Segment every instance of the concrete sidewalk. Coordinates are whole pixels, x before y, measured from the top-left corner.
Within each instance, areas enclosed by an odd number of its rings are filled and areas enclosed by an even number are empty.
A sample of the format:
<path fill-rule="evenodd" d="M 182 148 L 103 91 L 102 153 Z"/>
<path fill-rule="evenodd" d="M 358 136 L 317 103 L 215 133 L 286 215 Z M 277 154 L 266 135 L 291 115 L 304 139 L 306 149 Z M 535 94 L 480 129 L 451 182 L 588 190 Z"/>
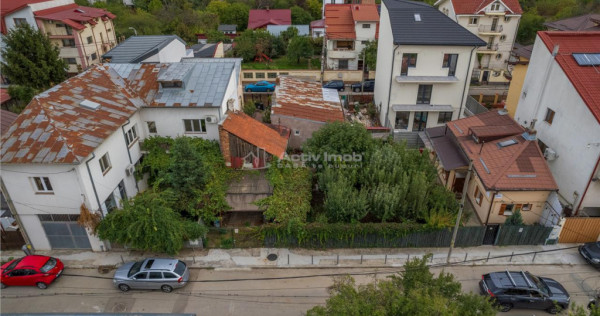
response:
<path fill-rule="evenodd" d="M 237 249 L 183 250 L 176 257 L 185 261 L 191 268 L 210 268 L 229 269 L 252 268 L 306 268 L 310 267 L 321 268 L 344 267 L 400 267 L 410 258 L 419 257 L 429 253 L 433 254 L 431 264 L 438 265 L 446 263 L 448 248 L 379 248 L 311 250 L 305 249 L 265 248 L 254 248 L 252 249 Z M 454 249 L 451 259 L 452 263 L 468 265 L 521 265 L 525 264 L 538 265 L 574 265 L 587 264 L 578 252 L 576 243 L 544 246 L 511 246 L 507 247 L 487 246 Z M 134 251 L 116 251 L 98 252 L 75 250 L 56 250 L 52 251 L 36 251 L 35 254 L 48 255 L 60 258 L 70 268 L 96 268 L 100 266 L 119 266 L 124 262 L 137 260 L 148 257 L 165 257 L 164 254 Z M 17 258 L 25 254 L 21 251 L 3 251 L 1 255 L 2 261 L 6 261 L 11 257 Z M 266 257 L 272 254 L 278 256 L 272 261 Z"/>

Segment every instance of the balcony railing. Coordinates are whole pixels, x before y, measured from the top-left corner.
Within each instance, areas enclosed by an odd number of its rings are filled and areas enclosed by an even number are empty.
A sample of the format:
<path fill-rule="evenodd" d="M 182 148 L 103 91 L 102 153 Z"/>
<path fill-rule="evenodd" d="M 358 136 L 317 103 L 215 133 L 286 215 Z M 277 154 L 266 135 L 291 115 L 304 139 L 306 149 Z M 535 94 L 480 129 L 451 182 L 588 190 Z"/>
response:
<path fill-rule="evenodd" d="M 485 46 L 479 48 L 478 51 L 486 51 L 490 52 L 497 51 L 498 49 L 498 44 L 493 44 L 489 45 L 489 44 Z"/>
<path fill-rule="evenodd" d="M 503 26 L 501 25 L 479 25 L 479 33 L 499 33 L 503 31 Z"/>

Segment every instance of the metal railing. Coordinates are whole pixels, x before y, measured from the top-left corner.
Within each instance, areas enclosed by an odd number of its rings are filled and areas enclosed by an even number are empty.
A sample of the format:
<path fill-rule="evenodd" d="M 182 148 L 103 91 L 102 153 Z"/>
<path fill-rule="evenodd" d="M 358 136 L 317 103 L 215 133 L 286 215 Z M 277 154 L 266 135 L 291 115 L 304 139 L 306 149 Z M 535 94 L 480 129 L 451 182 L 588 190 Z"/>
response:
<path fill-rule="evenodd" d="M 483 113 L 488 111 L 488 109 L 482 105 L 476 100 L 472 97 L 468 95 L 465 106 L 464 115 L 468 117 L 471 116 L 478 114 Z"/>
<path fill-rule="evenodd" d="M 479 32 L 484 33 L 498 33 L 503 31 L 503 26 L 501 25 L 479 25 Z"/>
<path fill-rule="evenodd" d="M 493 44 L 489 45 L 481 47 L 477 50 L 482 51 L 497 51 L 498 49 L 498 44 Z"/>

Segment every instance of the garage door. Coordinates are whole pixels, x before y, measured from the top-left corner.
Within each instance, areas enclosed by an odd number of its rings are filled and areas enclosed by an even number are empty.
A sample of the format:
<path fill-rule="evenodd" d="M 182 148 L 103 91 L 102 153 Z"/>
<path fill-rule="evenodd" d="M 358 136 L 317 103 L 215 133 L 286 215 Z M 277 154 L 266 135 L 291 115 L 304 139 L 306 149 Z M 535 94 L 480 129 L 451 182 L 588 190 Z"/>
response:
<path fill-rule="evenodd" d="M 52 249 L 78 248 L 79 249 L 90 249 L 91 247 L 88 236 L 84 228 L 82 227 L 76 222 L 80 215 L 60 214 L 45 214 L 43 215 L 38 215 Z"/>

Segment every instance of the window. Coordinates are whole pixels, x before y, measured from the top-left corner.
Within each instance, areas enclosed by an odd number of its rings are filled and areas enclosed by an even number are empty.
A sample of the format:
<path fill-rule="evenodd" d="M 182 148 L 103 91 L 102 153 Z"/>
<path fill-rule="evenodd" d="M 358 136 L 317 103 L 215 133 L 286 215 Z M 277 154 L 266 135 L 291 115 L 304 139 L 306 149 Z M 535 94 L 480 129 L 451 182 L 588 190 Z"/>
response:
<path fill-rule="evenodd" d="M 501 35 L 500 37 L 500 41 L 505 41 L 506 39 L 506 35 Z"/>
<path fill-rule="evenodd" d="M 502 54 L 498 53 L 500 54 L 498 54 L 495 56 L 496 60 L 500 60 L 502 58 Z"/>
<path fill-rule="evenodd" d="M 24 18 L 15 18 L 13 19 L 15 26 L 18 26 L 16 27 L 27 24 L 26 19 Z"/>
<path fill-rule="evenodd" d="M 410 112 L 396 112 L 395 129 L 402 129 L 407 130 L 408 128 L 409 119 L 410 115 Z"/>
<path fill-rule="evenodd" d="M 253 73 L 244 73 L 243 75 L 244 79 L 252 79 L 253 77 Z"/>
<path fill-rule="evenodd" d="M 141 272 L 134 276 L 134 279 L 138 280 L 145 279 L 143 280 L 147 279 L 147 273 L 145 272 Z"/>
<path fill-rule="evenodd" d="M 157 130 L 156 125 L 154 121 L 149 121 L 145 123 L 147 123 L 148 131 L 149 133 L 153 134 L 157 133 Z"/>
<path fill-rule="evenodd" d="M 37 192 L 44 193 L 54 192 L 52 186 L 48 177 L 33 177 L 33 180 L 37 190 Z"/>
<path fill-rule="evenodd" d="M 92 36 L 88 36 L 87 38 L 87 42 L 88 44 L 92 44 L 93 42 L 93 37 Z"/>
<path fill-rule="evenodd" d="M 104 174 L 108 173 L 107 172 L 111 167 L 111 165 L 108 152 L 106 154 L 101 157 L 99 161 L 101 169 L 103 173 Z"/>
<path fill-rule="evenodd" d="M 93 53 L 91 56 L 92 61 L 93 60 L 96 60 L 97 58 L 97 53 Z"/>
<path fill-rule="evenodd" d="M 206 131 L 206 124 L 204 119 L 187 119 L 182 121 L 184 121 L 185 132 L 188 133 L 205 133 Z"/>
<path fill-rule="evenodd" d="M 163 275 L 165 279 L 174 279 L 179 278 L 176 275 L 170 272 L 163 272 Z"/>
<path fill-rule="evenodd" d="M 456 67 L 458 56 L 458 54 L 444 54 L 442 67 L 444 68 L 448 68 L 448 76 L 454 76 L 456 71 Z"/>
<path fill-rule="evenodd" d="M 469 25 L 477 25 L 478 23 L 478 19 L 480 18 L 476 17 L 471 17 L 469 20 Z"/>
<path fill-rule="evenodd" d="M 362 24 L 362 28 L 366 29 L 371 28 L 371 24 Z"/>
<path fill-rule="evenodd" d="M 62 43 L 63 47 L 75 47 L 75 43 L 74 39 L 62 39 Z"/>
<path fill-rule="evenodd" d="M 183 85 L 182 81 L 161 81 L 160 83 L 162 88 L 181 88 Z"/>
<path fill-rule="evenodd" d="M 149 275 L 149 279 L 162 279 L 162 273 L 160 272 L 150 272 Z"/>
<path fill-rule="evenodd" d="M 295 130 L 294 134 L 297 136 L 300 136 L 300 130 Z"/>
<path fill-rule="evenodd" d="M 126 137 L 126 142 L 128 146 L 138 139 L 136 128 L 136 125 L 133 125 L 132 128 L 127 131 L 125 135 Z"/>
<path fill-rule="evenodd" d="M 482 203 L 482 201 L 483 195 L 481 191 L 480 192 L 478 187 L 477 186 L 474 195 L 475 201 L 480 207 Z"/>
<path fill-rule="evenodd" d="M 499 11 L 500 9 L 500 3 L 496 2 L 492 4 L 491 7 L 491 11 Z"/>
<path fill-rule="evenodd" d="M 417 99 L 416 103 L 419 104 L 430 104 L 431 95 L 432 93 L 432 85 L 419 85 Z"/>
<path fill-rule="evenodd" d="M 407 53 L 409 54 L 403 54 L 402 60 L 401 71 L 401 76 L 407 76 L 408 70 L 408 68 L 415 68 L 416 66 L 417 58 L 417 54 L 411 53 Z"/>
<path fill-rule="evenodd" d="M 77 64 L 76 58 L 63 58 L 64 61 L 68 64 Z"/>
<path fill-rule="evenodd" d="M 354 42 L 355 41 L 336 41 L 335 44 L 335 49 L 340 50 L 353 50 Z"/>
<path fill-rule="evenodd" d="M 513 204 L 502 204 L 499 211 L 499 215 L 509 216 L 513 214 L 513 209 L 514 211 L 515 205 Z"/>
<path fill-rule="evenodd" d="M 369 41 L 361 41 L 361 44 L 364 45 L 368 45 L 369 43 Z"/>
<path fill-rule="evenodd" d="M 522 211 L 531 211 L 532 209 L 532 204 L 523 204 L 521 210 Z"/>
<path fill-rule="evenodd" d="M 60 23 L 57 23 L 56 26 L 57 28 L 64 27 L 65 27 L 65 25 Z"/>
<path fill-rule="evenodd" d="M 268 74 L 267 72 L 267 77 L 270 78 L 277 78 L 277 73 L 273 72 L 269 72 Z"/>
<path fill-rule="evenodd" d="M 552 124 L 553 123 L 554 115 L 555 117 L 555 112 L 549 108 L 548 107 L 544 121 L 548 123 L 548 124 Z"/>
<path fill-rule="evenodd" d="M 510 22 L 511 18 L 512 17 L 506 16 L 504 18 L 505 23 L 506 22 Z"/>
<path fill-rule="evenodd" d="M 443 124 L 448 122 L 452 120 L 452 118 L 453 112 L 451 111 L 447 112 L 439 112 L 438 117 L 438 124 Z"/>
<path fill-rule="evenodd" d="M 265 73 L 256 73 L 255 76 L 257 79 L 264 79 L 265 77 Z"/>
<path fill-rule="evenodd" d="M 348 60 L 346 59 L 342 59 L 338 60 L 338 69 L 348 69 Z"/>

